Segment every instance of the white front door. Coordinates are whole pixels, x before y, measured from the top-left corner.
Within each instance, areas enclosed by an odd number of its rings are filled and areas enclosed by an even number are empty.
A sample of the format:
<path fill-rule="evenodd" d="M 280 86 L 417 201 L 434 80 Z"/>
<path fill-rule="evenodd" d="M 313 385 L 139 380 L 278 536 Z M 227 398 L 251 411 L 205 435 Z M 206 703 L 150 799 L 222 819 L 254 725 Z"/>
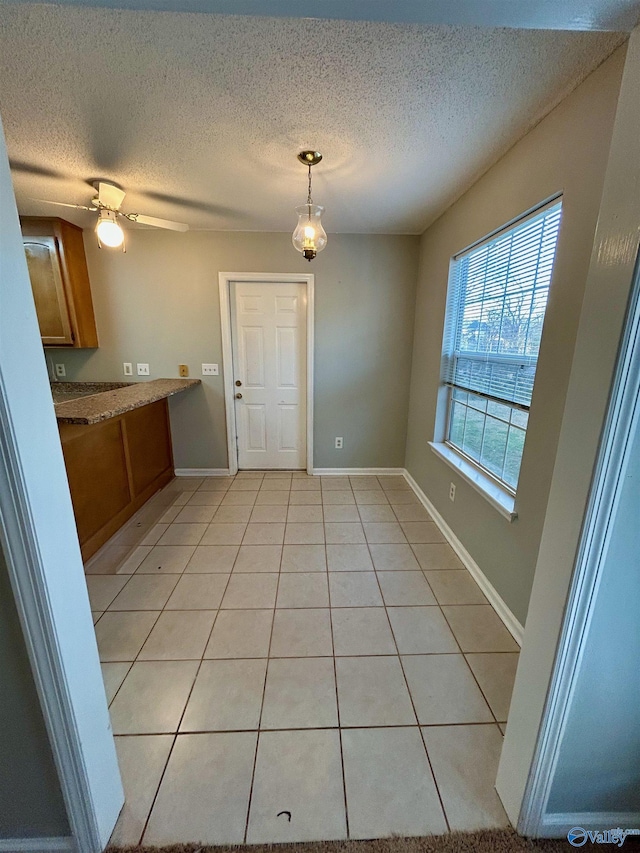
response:
<path fill-rule="evenodd" d="M 306 288 L 303 283 L 252 282 L 231 282 L 231 329 L 233 358 L 235 407 L 239 469 L 298 469 L 306 467 L 306 354 L 307 350 L 306 331 L 307 303 Z"/>

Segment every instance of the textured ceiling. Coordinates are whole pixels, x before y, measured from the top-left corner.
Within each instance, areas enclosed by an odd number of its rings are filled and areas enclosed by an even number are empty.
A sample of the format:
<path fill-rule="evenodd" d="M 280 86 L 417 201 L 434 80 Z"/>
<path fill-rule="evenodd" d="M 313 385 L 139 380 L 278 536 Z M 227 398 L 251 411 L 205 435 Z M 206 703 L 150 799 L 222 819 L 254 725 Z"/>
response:
<path fill-rule="evenodd" d="M 0 6 L 0 105 L 21 213 L 43 215 L 57 212 L 82 225 L 91 224 L 88 215 L 31 202 L 33 197 L 87 204 L 92 192 L 86 181 L 105 177 L 128 190 L 123 209 L 187 222 L 193 229 L 289 231 L 296 222 L 292 208 L 306 199 L 306 171 L 294 156 L 302 147 L 317 147 L 325 158 L 314 171 L 314 199 L 325 206 L 327 232 L 419 233 L 505 151 L 622 42 L 620 35 L 323 20 L 260 18 L 163 12 L 144 12 L 21 4 Z"/>

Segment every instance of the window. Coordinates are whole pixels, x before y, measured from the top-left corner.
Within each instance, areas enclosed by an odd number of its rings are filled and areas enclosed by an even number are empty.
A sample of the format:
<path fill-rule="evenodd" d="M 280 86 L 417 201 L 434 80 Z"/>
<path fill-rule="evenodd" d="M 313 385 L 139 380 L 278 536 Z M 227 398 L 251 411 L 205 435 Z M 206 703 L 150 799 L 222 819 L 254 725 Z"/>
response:
<path fill-rule="evenodd" d="M 561 204 L 556 199 L 452 259 L 450 273 L 442 368 L 442 379 L 448 390 L 445 444 L 467 458 L 509 492 L 515 494 L 523 451 L 538 354 L 561 217 Z"/>

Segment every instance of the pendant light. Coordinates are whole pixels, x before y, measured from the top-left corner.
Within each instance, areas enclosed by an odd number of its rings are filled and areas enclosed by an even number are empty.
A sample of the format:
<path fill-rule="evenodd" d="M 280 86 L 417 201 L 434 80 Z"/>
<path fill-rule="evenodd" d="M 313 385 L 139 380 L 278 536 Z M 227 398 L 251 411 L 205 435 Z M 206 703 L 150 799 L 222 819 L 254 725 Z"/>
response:
<path fill-rule="evenodd" d="M 317 253 L 323 250 L 327 243 L 327 236 L 322 225 L 321 218 L 324 211 L 323 207 L 313 203 L 311 193 L 311 168 L 322 160 L 322 156 L 319 152 L 311 150 L 303 150 L 297 156 L 299 161 L 308 167 L 308 194 L 307 203 L 295 208 L 298 218 L 298 222 L 292 237 L 293 245 L 309 262 L 315 258 Z"/>

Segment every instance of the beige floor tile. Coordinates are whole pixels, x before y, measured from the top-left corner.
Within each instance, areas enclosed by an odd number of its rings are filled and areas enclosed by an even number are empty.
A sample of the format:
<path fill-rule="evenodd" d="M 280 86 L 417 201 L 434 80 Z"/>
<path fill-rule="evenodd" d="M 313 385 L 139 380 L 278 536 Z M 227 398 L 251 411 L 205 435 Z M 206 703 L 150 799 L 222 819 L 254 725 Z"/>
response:
<path fill-rule="evenodd" d="M 141 734 L 174 733 L 178 726 L 199 666 L 199 661 L 153 661 L 134 663 L 110 708 L 110 712 L 114 734 Z"/>
<path fill-rule="evenodd" d="M 245 480 L 255 480 L 261 482 L 265 476 L 265 472 L 248 470 L 249 471 L 239 471 L 235 476 L 233 480 L 232 485 L 233 483 Z"/>
<path fill-rule="evenodd" d="M 292 491 L 320 491 L 321 485 L 319 479 L 307 478 L 306 479 L 293 477 L 291 487 Z"/>
<path fill-rule="evenodd" d="M 415 726 L 408 728 L 380 728 L 342 731 L 342 742 L 350 837 L 363 839 L 393 836 L 416 836 L 446 833 L 447 827 L 432 774 L 430 769 L 419 728 Z"/>
<path fill-rule="evenodd" d="M 398 648 L 401 654 L 417 654 L 458 653 L 459 649 L 454 637 L 438 607 L 430 606 L 404 606 L 402 607 L 388 607 L 387 610 Z"/>
<path fill-rule="evenodd" d="M 399 523 L 392 522 L 370 523 L 368 522 L 363 524 L 366 538 L 369 544 L 397 544 L 406 542 L 405 536 Z"/>
<path fill-rule="evenodd" d="M 334 667 L 332 658 L 271 659 L 269 662 L 261 724 L 261 729 L 289 729 L 335 727 L 338 723 Z"/>
<path fill-rule="evenodd" d="M 487 600 L 477 584 L 467 570 L 461 571 L 433 571 L 425 572 L 425 576 L 438 601 L 442 605 L 471 604 L 487 604 Z"/>
<path fill-rule="evenodd" d="M 482 654 L 467 654 L 466 658 L 497 720 L 502 723 L 507 720 L 511 698 L 519 657 L 518 653 L 484 653 Z"/>
<path fill-rule="evenodd" d="M 332 619 L 335 654 L 340 656 L 359 655 L 386 655 L 396 653 L 396 648 L 385 610 L 381 608 L 338 608 L 332 611 Z"/>
<path fill-rule="evenodd" d="M 239 545 L 242 541 L 246 527 L 245 523 L 212 523 L 208 527 L 201 540 L 199 545 Z"/>
<path fill-rule="evenodd" d="M 353 522 L 360 522 L 360 516 L 356 505 L 323 505 L 324 521 L 332 523 Z"/>
<path fill-rule="evenodd" d="M 166 610 L 214 610 L 219 607 L 230 575 L 222 574 L 186 574 L 181 577 L 166 604 Z"/>
<path fill-rule="evenodd" d="M 495 783 L 502 744 L 502 735 L 496 725 L 482 726 L 455 726 L 427 727 L 423 729 L 425 740 L 437 783 L 447 816 L 452 830 L 472 830 L 508 826 L 509 822 L 495 790 Z"/>
<path fill-rule="evenodd" d="M 281 545 L 284 539 L 285 523 L 248 523 L 243 540 L 243 545 Z"/>
<path fill-rule="evenodd" d="M 388 501 L 385 492 L 380 488 L 373 490 L 355 491 L 354 494 L 357 505 L 388 505 Z"/>
<path fill-rule="evenodd" d="M 153 575 L 135 574 L 129 581 L 126 586 L 110 605 L 110 610 L 115 611 L 161 610 L 168 600 L 179 579 L 179 575 L 167 575 L 163 574 Z"/>
<path fill-rule="evenodd" d="M 433 571 L 466 570 L 464 566 L 451 547 L 447 544 L 413 544 L 413 550 L 421 568 L 426 572 Z"/>
<path fill-rule="evenodd" d="M 234 573 L 231 577 L 221 605 L 222 609 L 253 609 L 274 608 L 278 578 L 278 573 Z"/>
<path fill-rule="evenodd" d="M 173 506 L 183 506 L 188 504 L 194 496 L 201 492 L 182 492 L 177 495 L 173 501 Z"/>
<path fill-rule="evenodd" d="M 324 608 L 329 606 L 329 596 L 326 572 L 305 573 L 301 572 L 293 572 L 281 575 L 279 582 L 276 607 L 281 608 Z"/>
<path fill-rule="evenodd" d="M 233 482 L 233 478 L 217 477 L 212 477 L 210 478 L 205 478 L 199 489 L 200 492 L 207 491 L 226 492 L 230 487 Z"/>
<path fill-rule="evenodd" d="M 507 724 L 505 723 L 498 723 L 498 726 L 503 736 L 506 732 L 506 728 Z"/>
<path fill-rule="evenodd" d="M 144 735 L 142 736 L 115 737 L 115 744 L 126 800 L 115 827 L 110 843 L 114 845 L 137 845 L 140 840 L 174 740 L 172 735 Z"/>
<path fill-rule="evenodd" d="M 110 704 L 124 680 L 132 664 L 129 662 L 104 662 L 101 666 L 106 695 L 108 704 Z"/>
<path fill-rule="evenodd" d="M 178 506 L 174 505 L 165 510 L 165 511 L 159 519 L 159 523 L 164 523 L 171 524 L 181 512 L 183 506 Z M 200 519 L 187 519 L 191 521 Z"/>
<path fill-rule="evenodd" d="M 157 544 L 162 536 L 166 533 L 170 526 L 167 524 L 157 524 L 149 529 L 147 533 L 139 540 L 139 544 L 153 546 Z M 135 540 L 133 538 L 131 544 L 134 544 Z"/>
<path fill-rule="evenodd" d="M 297 842 L 320 840 L 341 839 L 346 837 L 346 826 L 339 733 L 334 730 L 310 730 L 306 731 L 260 732 L 247 839 L 248 843 Z M 278 814 L 283 808 L 291 812 L 291 822 Z"/>
<path fill-rule="evenodd" d="M 386 504 L 372 504 L 370 505 L 358 505 L 358 511 L 360 518 L 363 522 L 396 522 L 396 517 L 390 505 Z"/>
<path fill-rule="evenodd" d="M 445 616 L 463 652 L 490 652 L 519 651 L 519 647 L 493 609 L 490 605 L 447 605 L 442 608 Z"/>
<path fill-rule="evenodd" d="M 95 611 L 105 611 L 125 585 L 129 580 L 131 576 L 123 575 L 90 575 L 86 577 L 86 581 L 91 609 Z"/>
<path fill-rule="evenodd" d="M 167 545 L 171 546 L 176 545 L 198 545 L 206 529 L 207 525 L 203 523 L 174 523 L 167 529 L 158 542 L 160 546 Z"/>
<path fill-rule="evenodd" d="M 243 545 L 241 546 L 233 569 L 234 573 L 241 572 L 279 572 L 282 553 L 282 545 L 278 544 L 276 545 Z"/>
<path fill-rule="evenodd" d="M 177 523 L 210 523 L 218 509 L 214 506 L 200 505 L 193 506 L 185 505 L 180 511 L 173 521 Z"/>
<path fill-rule="evenodd" d="M 105 574 L 114 575 L 119 572 L 119 567 L 124 563 L 136 542 L 129 544 L 112 544 L 102 548 L 84 565 L 85 575 L 91 575 L 96 574 L 101 575 Z"/>
<path fill-rule="evenodd" d="M 377 544 L 370 546 L 371 555 L 376 571 L 415 571 L 421 569 L 409 545 L 405 544 Z"/>
<path fill-rule="evenodd" d="M 322 506 L 302 505 L 294 505 L 288 507 L 287 522 L 293 523 L 324 522 Z"/>
<path fill-rule="evenodd" d="M 413 544 L 422 544 L 447 543 L 445 538 L 435 523 L 431 521 L 405 521 L 400 524 L 408 541 Z"/>
<path fill-rule="evenodd" d="M 331 544 L 327 546 L 327 562 L 328 570 L 332 572 L 347 571 L 373 571 L 373 566 L 368 547 L 360 544 Z"/>
<path fill-rule="evenodd" d="M 331 606 L 335 608 L 349 607 L 382 607 L 383 603 L 375 572 L 329 572 L 329 585 L 331 601 Z"/>
<path fill-rule="evenodd" d="M 401 489 L 410 490 L 411 488 L 404 476 L 397 474 L 393 475 L 389 474 L 378 475 L 378 480 L 381 486 L 386 490 L 390 490 Z"/>
<path fill-rule="evenodd" d="M 327 490 L 322 490 L 322 502 L 324 506 L 337 505 L 355 505 L 354 493 L 350 490 L 339 491 Z"/>
<path fill-rule="evenodd" d="M 273 616 L 273 610 L 232 610 L 219 612 L 204 656 L 207 659 L 218 658 L 222 659 L 239 658 L 260 658 L 268 656 Z"/>
<path fill-rule="evenodd" d="M 280 478 L 274 479 L 269 478 L 263 481 L 260 491 L 289 491 L 291 488 L 291 479 Z"/>
<path fill-rule="evenodd" d="M 133 549 L 122 563 L 121 562 L 117 569 L 117 573 L 121 575 L 135 573 L 139 566 L 152 550 L 152 546 L 138 546 Z"/>
<path fill-rule="evenodd" d="M 263 482 L 263 477 L 253 478 L 236 478 L 229 488 L 229 493 L 240 491 L 258 491 Z"/>
<path fill-rule="evenodd" d="M 325 535 L 327 544 L 363 544 L 366 542 L 362 525 L 360 522 L 353 523 L 343 522 L 334 523 L 328 521 L 325 525 Z"/>
<path fill-rule="evenodd" d="M 394 504 L 393 511 L 396 518 L 401 522 L 429 522 L 433 520 L 425 508 L 420 504 L 412 504 Z"/>
<path fill-rule="evenodd" d="M 101 661 L 131 661 L 135 659 L 152 629 L 159 615 L 157 611 L 113 612 L 104 613 L 95 627 L 97 642 Z"/>
<path fill-rule="evenodd" d="M 413 571 L 377 572 L 378 578 L 385 604 L 389 606 L 405 606 L 436 605 L 436 600 L 422 573 Z"/>
<path fill-rule="evenodd" d="M 336 673 L 341 726 L 377 726 L 416 725 L 416 720 L 400 663 L 397 657 L 349 657 L 336 659 Z"/>
<path fill-rule="evenodd" d="M 318 506 L 322 504 L 322 498 L 320 490 L 315 490 L 311 491 L 292 491 L 286 495 L 287 499 L 287 503 L 291 506 L 312 505 L 316 505 Z"/>
<path fill-rule="evenodd" d="M 195 546 L 189 545 L 180 545 L 166 546 L 154 546 L 137 569 L 137 574 L 178 574 L 183 572 L 187 564 L 193 555 L 195 550 Z"/>
<path fill-rule="evenodd" d="M 272 657 L 299 657 L 328 656 L 332 655 L 332 645 L 331 622 L 329 609 L 277 609 L 274 616 L 273 631 L 270 653 Z"/>
<path fill-rule="evenodd" d="M 348 476 L 335 475 L 324 475 L 320 477 L 322 491 L 332 491 L 330 490 L 342 491 L 351 489 L 350 480 Z"/>
<path fill-rule="evenodd" d="M 386 489 L 385 492 L 389 501 L 393 506 L 398 505 L 416 504 L 421 505 L 418 499 L 409 486 L 408 488 L 402 489 Z"/>
<path fill-rule="evenodd" d="M 253 510 L 253 506 L 231 506 L 221 505 L 216 508 L 215 514 L 211 520 L 216 523 L 244 524 L 248 523 L 251 517 Z"/>
<path fill-rule="evenodd" d="M 324 525 L 321 523 L 287 523 L 286 528 L 284 542 L 287 544 L 322 544 L 325 542 L 324 533 Z"/>
<path fill-rule="evenodd" d="M 224 497 L 221 503 L 221 506 L 252 506 L 255 504 L 258 493 L 257 491 L 243 491 L 233 492 L 229 491 Z"/>
<path fill-rule="evenodd" d="M 164 611 L 160 616 L 144 645 L 138 659 L 143 661 L 160 660 L 185 660 L 200 659 L 203 655 L 216 615 L 215 611 L 193 611 Z"/>
<path fill-rule="evenodd" d="M 285 573 L 290 572 L 322 572 L 327 571 L 325 545 L 284 545 L 282 555 L 281 572 Z"/>
<path fill-rule="evenodd" d="M 377 477 L 372 475 L 355 475 L 349 477 L 351 487 L 354 491 L 375 490 L 380 490 L 381 487 Z"/>
<path fill-rule="evenodd" d="M 177 737 L 143 840 L 145 844 L 158 845 L 193 842 L 200 844 L 237 844 L 243 841 L 250 793 L 257 735 L 253 732 L 186 734 Z"/>
<path fill-rule="evenodd" d="M 285 506 L 289 505 L 290 493 L 288 492 L 283 492 L 265 491 L 263 492 L 259 492 L 254 506 L 284 505 Z"/>
<path fill-rule="evenodd" d="M 264 473 L 264 480 L 286 480 L 291 481 L 293 476 L 294 471 L 280 470 L 272 470 Z"/>
<path fill-rule="evenodd" d="M 201 545 L 196 547 L 194 552 L 186 566 L 185 573 L 230 573 L 232 569 L 238 553 L 239 549 L 237 545 Z"/>
<path fill-rule="evenodd" d="M 270 523 L 285 522 L 287 518 L 287 506 L 262 506 L 254 505 L 250 519 L 251 523 Z"/>
<path fill-rule="evenodd" d="M 409 655 L 402 658 L 403 665 L 420 724 L 431 725 L 463 723 L 479 723 L 493 721 L 492 715 L 462 655 L 454 654 Z"/>
<path fill-rule="evenodd" d="M 91 611 L 93 624 L 95 625 L 103 614 L 103 611 Z"/>
<path fill-rule="evenodd" d="M 216 507 L 220 505 L 226 492 L 221 490 L 219 491 L 205 491 L 199 490 L 190 496 L 186 504 L 188 506 L 211 506 Z"/>
<path fill-rule="evenodd" d="M 249 730 L 258 728 L 265 680 L 267 661 L 255 659 L 246 660 L 207 660 L 203 662 L 196 679 L 180 728 L 180 732 Z"/>
<path fill-rule="evenodd" d="M 194 491 L 204 485 L 204 478 L 200 477 L 176 477 L 167 487 L 167 489 L 174 489 L 177 491 Z"/>

